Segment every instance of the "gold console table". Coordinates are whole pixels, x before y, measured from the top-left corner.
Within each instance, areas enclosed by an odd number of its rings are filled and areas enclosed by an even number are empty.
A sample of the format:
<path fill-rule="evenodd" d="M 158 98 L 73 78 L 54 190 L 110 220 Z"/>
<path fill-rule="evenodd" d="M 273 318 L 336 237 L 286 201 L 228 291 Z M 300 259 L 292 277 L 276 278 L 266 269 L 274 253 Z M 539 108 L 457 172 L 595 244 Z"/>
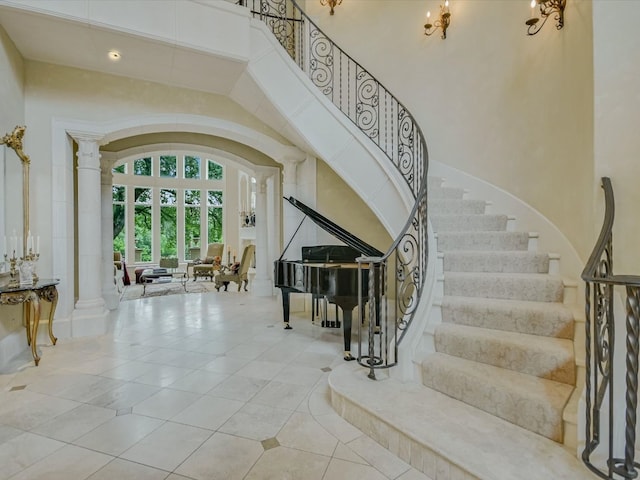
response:
<path fill-rule="evenodd" d="M 48 331 L 51 341 L 55 346 L 57 339 L 53 334 L 52 325 L 55 311 L 58 299 L 58 294 L 56 286 L 60 281 L 57 279 L 40 279 L 32 285 L 20 285 L 16 287 L 0 286 L 0 305 L 24 305 L 24 319 L 26 330 L 27 342 L 31 347 L 32 356 L 37 367 L 40 360 L 37 350 L 37 334 L 40 321 L 40 315 L 41 309 L 40 300 L 50 302 L 51 306 L 48 321 Z"/>

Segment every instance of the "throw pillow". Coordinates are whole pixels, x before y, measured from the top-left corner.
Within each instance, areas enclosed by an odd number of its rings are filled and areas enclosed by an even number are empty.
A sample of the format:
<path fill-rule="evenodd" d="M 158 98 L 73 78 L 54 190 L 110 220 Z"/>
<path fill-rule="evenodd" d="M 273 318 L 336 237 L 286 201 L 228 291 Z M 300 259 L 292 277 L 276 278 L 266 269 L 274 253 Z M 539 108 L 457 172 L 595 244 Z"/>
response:
<path fill-rule="evenodd" d="M 213 264 L 214 262 L 214 257 L 210 256 L 212 257 L 206 257 L 204 261 L 202 262 L 205 264 Z"/>

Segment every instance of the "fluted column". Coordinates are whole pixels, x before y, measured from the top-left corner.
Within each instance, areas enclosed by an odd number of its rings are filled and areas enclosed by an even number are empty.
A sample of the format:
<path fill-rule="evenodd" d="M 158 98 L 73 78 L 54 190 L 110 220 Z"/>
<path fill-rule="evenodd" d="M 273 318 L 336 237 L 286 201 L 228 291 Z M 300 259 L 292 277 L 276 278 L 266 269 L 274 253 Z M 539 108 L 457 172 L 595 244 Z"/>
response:
<path fill-rule="evenodd" d="M 267 179 L 270 174 L 262 173 L 258 173 L 256 177 L 257 188 L 256 205 L 256 273 L 252 290 L 253 294 L 257 296 L 272 296 L 273 292 L 273 284 L 269 274 L 270 264 L 268 244 L 269 238 L 267 224 Z"/>
<path fill-rule="evenodd" d="M 283 168 L 283 182 L 282 186 L 283 196 L 287 198 L 291 196 L 298 199 L 298 189 L 297 172 L 298 166 L 304 159 L 290 159 L 286 158 L 282 160 Z M 289 206 L 285 205 L 283 212 L 283 232 L 285 244 L 291 240 L 299 223 L 302 218 L 298 210 Z M 300 250 L 300 243 L 301 239 L 294 239 L 285 254 L 285 258 L 294 259 L 298 258 Z"/>
<path fill-rule="evenodd" d="M 119 295 L 114 281 L 113 258 L 113 197 L 112 193 L 113 181 L 113 176 L 111 162 L 101 160 L 101 211 L 102 245 L 102 294 L 108 309 L 112 310 L 118 307 L 119 301 Z"/>
<path fill-rule="evenodd" d="M 76 303 L 73 318 L 80 320 L 106 316 L 105 302 L 102 296 L 103 272 L 103 264 L 101 212 L 101 175 L 99 145 L 102 136 L 83 132 L 69 132 L 78 144 L 77 186 L 77 239 L 78 299 Z"/>

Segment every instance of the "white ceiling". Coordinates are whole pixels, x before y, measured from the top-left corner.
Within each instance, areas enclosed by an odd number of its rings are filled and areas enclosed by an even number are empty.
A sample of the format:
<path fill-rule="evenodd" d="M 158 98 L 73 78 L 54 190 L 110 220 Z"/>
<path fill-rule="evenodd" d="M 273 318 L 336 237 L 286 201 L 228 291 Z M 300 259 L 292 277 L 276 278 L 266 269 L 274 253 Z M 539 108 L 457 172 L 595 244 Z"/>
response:
<path fill-rule="evenodd" d="M 219 94 L 228 95 L 245 68 L 244 63 L 145 38 L 112 31 L 51 16 L 0 7 L 0 23 L 13 41 L 23 57 L 27 59 L 80 68 Z M 123 53 L 119 62 L 109 61 L 107 52 L 113 49 Z"/>

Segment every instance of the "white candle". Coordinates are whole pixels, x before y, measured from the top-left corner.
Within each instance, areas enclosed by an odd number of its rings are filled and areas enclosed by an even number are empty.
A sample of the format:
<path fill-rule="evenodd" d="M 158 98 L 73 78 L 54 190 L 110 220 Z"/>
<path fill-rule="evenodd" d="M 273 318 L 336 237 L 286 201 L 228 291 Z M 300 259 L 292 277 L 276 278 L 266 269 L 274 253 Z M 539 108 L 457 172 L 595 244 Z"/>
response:
<path fill-rule="evenodd" d="M 531 18 L 534 18 L 536 16 L 535 14 L 536 0 L 532 0 L 530 4 L 531 8 Z"/>
<path fill-rule="evenodd" d="M 39 254 L 40 252 L 40 238 L 39 234 L 36 238 L 36 254 Z"/>
<path fill-rule="evenodd" d="M 24 248 L 23 238 L 21 235 L 19 238 L 19 257 L 24 257 L 24 252 L 23 248 Z"/>
<path fill-rule="evenodd" d="M 3 255 L 7 256 L 7 239 L 6 235 L 4 235 L 3 244 Z"/>

